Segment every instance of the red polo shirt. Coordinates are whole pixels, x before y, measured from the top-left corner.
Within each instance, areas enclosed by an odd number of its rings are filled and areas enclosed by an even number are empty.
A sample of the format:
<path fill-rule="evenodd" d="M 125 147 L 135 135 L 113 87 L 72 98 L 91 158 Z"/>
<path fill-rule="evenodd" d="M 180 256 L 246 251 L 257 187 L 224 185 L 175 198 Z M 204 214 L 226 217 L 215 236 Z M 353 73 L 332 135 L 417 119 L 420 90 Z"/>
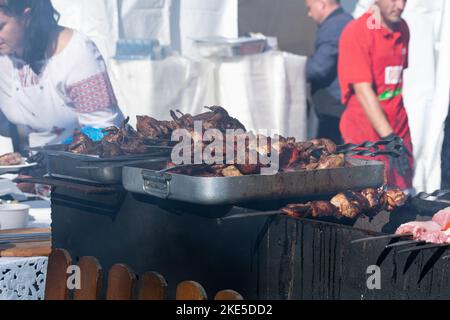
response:
<path fill-rule="evenodd" d="M 352 85 L 358 83 L 372 83 L 373 88 L 379 99 L 381 105 L 395 133 L 404 139 L 406 145 L 412 152 L 412 147 L 407 115 L 403 103 L 402 91 L 403 87 L 403 71 L 408 65 L 409 29 L 405 21 L 401 21 L 395 31 L 391 31 L 382 26 L 374 25 L 373 14 L 368 12 L 358 19 L 350 22 L 343 32 L 340 40 L 339 49 L 338 74 L 342 93 L 342 102 L 347 108 L 342 116 L 340 126 L 342 135 L 346 143 L 361 143 L 367 141 L 377 141 L 382 139 L 373 128 L 355 94 Z M 388 184 L 408 189 L 412 184 L 412 177 L 402 181 L 396 178 L 390 178 L 388 173 Z M 378 158 L 387 162 L 387 158 Z"/>
<path fill-rule="evenodd" d="M 339 77 L 342 93 L 342 103 L 346 105 L 359 104 L 353 91 L 351 85 L 357 83 L 365 82 L 372 83 L 376 92 L 379 97 L 383 107 L 397 106 L 402 104 L 401 94 L 403 86 L 402 76 L 403 70 L 407 68 L 408 62 L 409 29 L 405 21 L 400 22 L 397 30 L 392 32 L 381 26 L 378 28 L 371 26 L 372 13 L 368 12 L 358 19 L 350 23 L 343 32 L 340 40 L 339 49 L 339 58 L 338 69 Z"/>

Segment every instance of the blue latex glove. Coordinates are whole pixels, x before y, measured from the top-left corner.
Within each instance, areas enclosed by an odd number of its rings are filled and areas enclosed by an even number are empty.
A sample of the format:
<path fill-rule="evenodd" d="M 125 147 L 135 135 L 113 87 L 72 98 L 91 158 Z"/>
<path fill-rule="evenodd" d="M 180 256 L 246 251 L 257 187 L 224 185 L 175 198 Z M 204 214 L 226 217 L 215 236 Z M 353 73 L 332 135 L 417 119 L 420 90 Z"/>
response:
<path fill-rule="evenodd" d="M 85 134 L 94 141 L 100 141 L 105 135 L 106 134 L 101 131 L 104 129 L 98 128 L 88 127 L 84 127 L 80 129 L 81 132 Z M 62 142 L 64 143 L 62 144 L 71 144 L 73 141 L 73 137 L 71 137 Z"/>

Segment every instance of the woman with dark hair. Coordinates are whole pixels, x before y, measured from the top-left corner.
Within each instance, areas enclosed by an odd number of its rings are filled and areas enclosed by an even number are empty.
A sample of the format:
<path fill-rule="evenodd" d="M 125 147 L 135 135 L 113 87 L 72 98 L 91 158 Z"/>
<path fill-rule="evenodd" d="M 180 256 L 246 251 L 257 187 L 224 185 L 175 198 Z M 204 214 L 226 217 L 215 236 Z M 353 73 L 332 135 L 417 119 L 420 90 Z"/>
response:
<path fill-rule="evenodd" d="M 11 123 L 27 127 L 29 134 L 29 143 L 31 147 L 62 142 L 72 135 L 75 128 L 91 127 L 99 129 L 120 124 L 123 118 L 118 106 L 106 69 L 105 63 L 95 44 L 81 33 L 58 25 L 58 14 L 53 7 L 50 0 L 0 0 L 0 109 Z"/>

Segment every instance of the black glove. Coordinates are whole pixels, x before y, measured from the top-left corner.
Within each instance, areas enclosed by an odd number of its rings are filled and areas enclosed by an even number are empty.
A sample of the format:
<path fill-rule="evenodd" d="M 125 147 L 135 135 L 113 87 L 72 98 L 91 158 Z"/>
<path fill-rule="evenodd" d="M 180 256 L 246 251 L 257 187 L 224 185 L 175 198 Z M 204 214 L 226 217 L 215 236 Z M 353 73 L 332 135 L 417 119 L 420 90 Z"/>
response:
<path fill-rule="evenodd" d="M 392 134 L 382 139 L 391 142 L 385 146 L 385 150 L 393 153 L 387 157 L 389 157 L 389 165 L 391 169 L 395 169 L 399 175 L 404 178 L 408 178 L 412 176 L 412 172 L 409 161 L 409 157 L 412 156 L 410 152 L 404 144 L 403 139 L 394 134 Z"/>

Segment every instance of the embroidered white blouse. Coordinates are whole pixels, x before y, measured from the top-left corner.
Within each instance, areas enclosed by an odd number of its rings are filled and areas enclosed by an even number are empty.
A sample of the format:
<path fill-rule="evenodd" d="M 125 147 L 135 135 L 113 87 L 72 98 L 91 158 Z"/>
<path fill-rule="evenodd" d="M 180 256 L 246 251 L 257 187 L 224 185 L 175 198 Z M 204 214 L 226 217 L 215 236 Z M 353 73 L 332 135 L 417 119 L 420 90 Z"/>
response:
<path fill-rule="evenodd" d="M 108 76 L 105 63 L 95 44 L 81 33 L 74 31 L 72 38 L 64 49 L 58 54 L 45 61 L 44 69 L 39 75 L 35 74 L 31 68 L 22 61 L 12 56 L 0 56 L 0 109 L 11 123 L 25 126 L 30 130 L 29 143 L 31 147 L 60 143 L 72 135 L 74 129 L 86 126 L 98 128 L 103 128 L 113 125 L 119 125 L 123 119 Z"/>

